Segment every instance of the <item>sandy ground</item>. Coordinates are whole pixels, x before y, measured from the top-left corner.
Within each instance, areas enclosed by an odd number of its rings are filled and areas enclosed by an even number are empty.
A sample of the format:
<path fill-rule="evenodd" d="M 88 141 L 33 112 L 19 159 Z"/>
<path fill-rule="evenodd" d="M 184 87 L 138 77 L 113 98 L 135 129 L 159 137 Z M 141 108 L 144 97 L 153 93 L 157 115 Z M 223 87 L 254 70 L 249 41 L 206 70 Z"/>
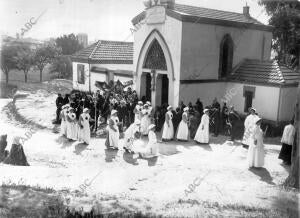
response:
<path fill-rule="evenodd" d="M 70 206 L 83 206 L 85 210 L 89 210 L 95 202 L 101 203 L 101 211 L 110 211 L 128 208 L 145 212 L 150 211 L 154 213 L 176 213 L 179 217 L 182 210 L 172 210 L 178 202 L 217 202 L 221 205 L 243 205 L 260 208 L 272 208 L 284 211 L 291 210 L 296 216 L 296 211 L 299 210 L 298 199 L 300 195 L 296 192 L 284 189 L 281 185 L 288 175 L 288 170 L 277 157 L 281 147 L 277 143 L 265 144 L 266 152 L 264 168 L 257 170 L 249 170 L 246 161 L 247 150 L 239 145 L 226 142 L 226 138 L 221 136 L 217 138 L 212 137 L 210 145 L 202 146 L 191 143 L 172 142 L 160 144 L 160 157 L 152 159 L 133 159 L 132 155 L 126 154 L 121 149 L 117 152 L 106 150 L 103 139 L 93 137 L 89 146 L 68 141 L 51 130 L 53 126 L 51 122 L 55 115 L 54 95 L 36 91 L 36 94 L 30 94 L 26 100 L 20 98 L 16 103 L 17 110 L 26 119 L 33 120 L 41 125 L 50 127 L 50 129 L 40 129 L 23 145 L 30 167 L 19 167 L 0 164 L 0 182 L 4 184 L 19 184 L 43 187 L 50 187 L 60 192 Z M 7 113 L 2 111 L 0 117 L 1 133 L 6 132 L 10 135 L 23 135 L 31 129 L 31 125 L 21 124 L 7 117 Z M 5 106 L 12 100 L 0 99 L 0 109 L 8 110 Z M 190 209 L 188 205 L 184 212 L 184 216 L 193 216 L 195 209 Z M 63 190 L 68 190 L 69 194 L 64 194 Z M 146 138 L 140 143 L 146 143 Z M 119 146 L 122 147 L 122 139 Z"/>

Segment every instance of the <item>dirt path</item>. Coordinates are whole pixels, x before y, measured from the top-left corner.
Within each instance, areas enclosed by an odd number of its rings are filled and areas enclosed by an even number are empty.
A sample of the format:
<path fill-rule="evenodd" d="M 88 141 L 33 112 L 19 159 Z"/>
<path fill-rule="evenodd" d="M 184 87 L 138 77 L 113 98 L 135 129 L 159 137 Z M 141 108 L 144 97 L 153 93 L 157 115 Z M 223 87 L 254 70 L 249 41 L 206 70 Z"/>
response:
<path fill-rule="evenodd" d="M 220 216 L 220 211 L 215 213 L 216 208 L 223 208 L 221 214 L 229 211 L 229 218 L 234 211 L 246 210 L 250 208 L 263 209 L 277 209 L 284 211 L 291 210 L 296 215 L 298 204 L 297 193 L 282 189 L 281 184 L 288 175 L 288 171 L 277 158 L 280 146 L 272 144 L 266 144 L 265 168 L 258 170 L 247 170 L 246 157 L 247 150 L 236 144 L 225 143 L 225 137 L 212 138 L 212 143 L 208 146 L 200 146 L 193 143 L 185 143 L 173 142 L 160 144 L 160 157 L 148 160 L 142 159 L 133 160 L 131 155 L 126 154 L 122 151 L 116 152 L 105 150 L 104 139 L 92 139 L 89 146 L 70 142 L 49 130 L 38 130 L 24 145 L 24 149 L 31 167 L 16 167 L 0 164 L 0 182 L 6 184 L 25 184 L 31 186 L 50 187 L 59 191 L 71 207 L 77 207 L 81 206 L 88 211 L 97 203 L 102 212 L 129 210 L 136 210 L 166 215 L 171 214 L 191 216 L 195 214 L 202 214 L 203 210 L 199 211 L 199 207 L 216 214 Z M 24 134 L 30 127 L 24 129 L 24 125 L 9 121 L 5 113 L 1 113 L 1 129 L 10 134 Z M 0 111 L 7 104 L 8 100 L 0 99 Z M 64 194 L 61 190 L 68 190 L 68 194 Z M 34 119 L 44 119 L 40 115 Z M 24 100 L 22 107 L 27 107 Z M 28 116 L 23 112 L 24 117 Z"/>

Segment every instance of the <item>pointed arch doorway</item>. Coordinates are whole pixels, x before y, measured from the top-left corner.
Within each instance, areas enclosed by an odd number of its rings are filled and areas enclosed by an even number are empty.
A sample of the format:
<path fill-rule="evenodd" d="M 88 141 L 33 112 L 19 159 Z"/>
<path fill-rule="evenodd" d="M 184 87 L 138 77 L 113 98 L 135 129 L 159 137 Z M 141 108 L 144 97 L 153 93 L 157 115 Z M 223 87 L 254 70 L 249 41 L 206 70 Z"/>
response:
<path fill-rule="evenodd" d="M 173 85 L 174 78 L 173 73 L 173 66 L 170 54 L 167 46 L 161 35 L 157 31 L 153 31 L 148 37 L 145 42 L 140 52 L 137 65 L 137 90 L 140 98 L 146 99 L 151 101 L 153 106 L 159 106 L 163 104 L 168 104 L 173 105 L 174 103 L 172 96 L 174 83 Z"/>

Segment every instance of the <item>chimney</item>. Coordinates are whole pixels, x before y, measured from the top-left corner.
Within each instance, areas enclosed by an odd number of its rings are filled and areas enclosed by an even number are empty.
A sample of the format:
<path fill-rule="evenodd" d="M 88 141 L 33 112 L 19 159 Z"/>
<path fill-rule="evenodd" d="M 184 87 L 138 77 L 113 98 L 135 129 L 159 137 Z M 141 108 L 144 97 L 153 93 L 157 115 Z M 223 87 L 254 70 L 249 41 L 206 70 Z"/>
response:
<path fill-rule="evenodd" d="M 248 5 L 247 7 L 247 3 L 246 6 L 243 7 L 243 14 L 248 17 L 250 17 L 250 15 L 249 11 L 250 7 Z"/>
<path fill-rule="evenodd" d="M 175 6 L 175 0 L 160 0 L 160 4 L 163 5 L 165 5 L 167 9 L 169 9 L 173 10 Z"/>

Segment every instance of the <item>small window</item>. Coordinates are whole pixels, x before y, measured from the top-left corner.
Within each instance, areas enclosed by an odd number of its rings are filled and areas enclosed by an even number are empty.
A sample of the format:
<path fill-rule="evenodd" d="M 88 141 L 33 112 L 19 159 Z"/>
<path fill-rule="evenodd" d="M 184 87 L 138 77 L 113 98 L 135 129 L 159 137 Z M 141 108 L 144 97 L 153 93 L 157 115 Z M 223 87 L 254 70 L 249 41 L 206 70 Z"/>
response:
<path fill-rule="evenodd" d="M 248 110 L 251 106 L 252 108 L 253 93 L 252 91 L 245 91 L 244 95 L 245 97 L 245 103 L 244 112 L 248 112 Z"/>
<path fill-rule="evenodd" d="M 223 38 L 220 44 L 219 64 L 219 77 L 220 79 L 225 78 L 227 77 L 232 69 L 233 55 L 234 46 L 233 41 L 230 35 L 228 34 L 226 34 Z"/>
<path fill-rule="evenodd" d="M 85 84 L 84 65 L 80 64 L 78 64 L 77 67 L 77 80 L 79 84 Z"/>

